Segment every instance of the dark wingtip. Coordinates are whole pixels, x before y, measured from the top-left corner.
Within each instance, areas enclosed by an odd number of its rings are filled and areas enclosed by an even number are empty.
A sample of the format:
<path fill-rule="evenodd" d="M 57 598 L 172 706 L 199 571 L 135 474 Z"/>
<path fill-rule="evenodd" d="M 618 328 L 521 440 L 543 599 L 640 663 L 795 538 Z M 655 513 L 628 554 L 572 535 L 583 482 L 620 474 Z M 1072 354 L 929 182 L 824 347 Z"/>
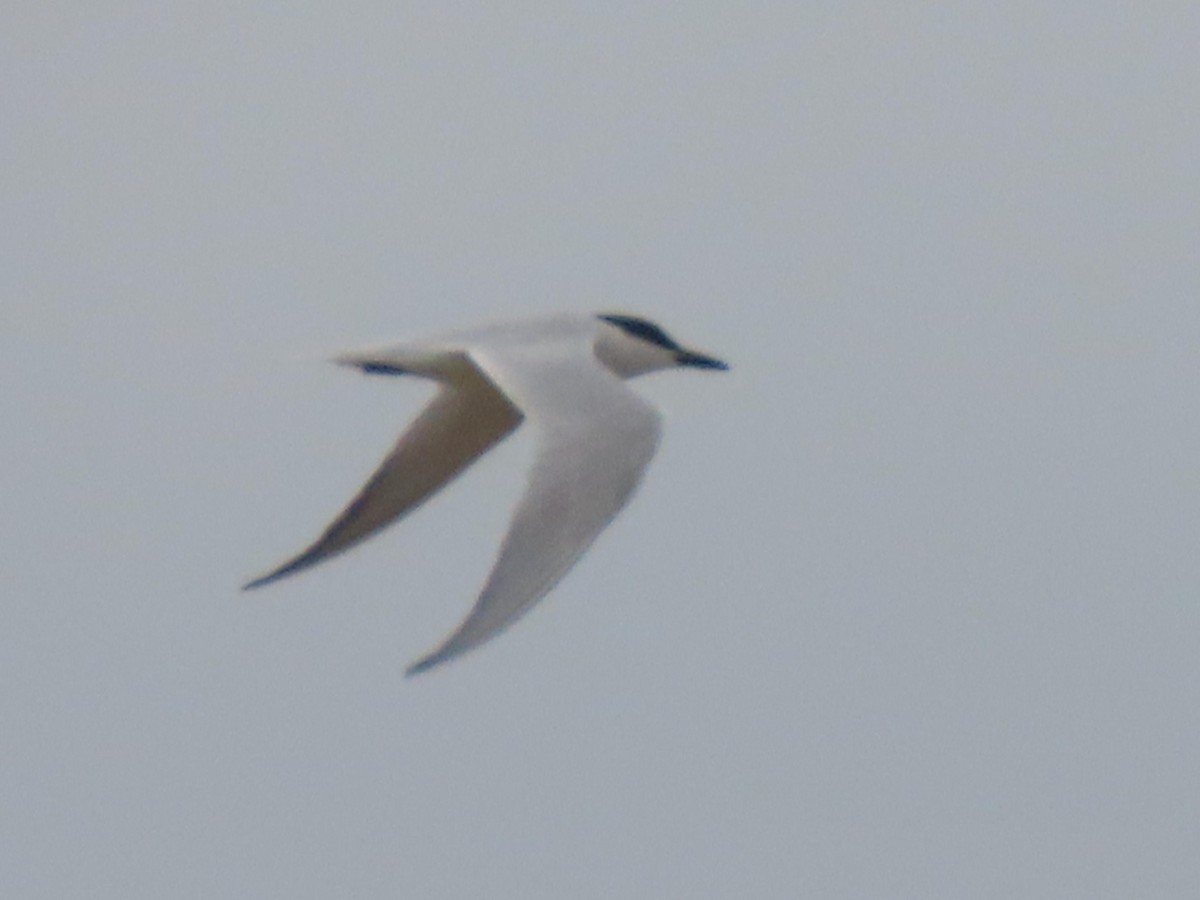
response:
<path fill-rule="evenodd" d="M 245 583 L 241 587 L 242 592 L 254 590 L 258 588 L 264 586 L 274 580 L 274 575 L 268 575 L 259 577 Z"/>
<path fill-rule="evenodd" d="M 378 374 L 395 376 L 413 374 L 411 370 L 404 367 L 355 353 L 347 353 L 334 357 L 331 361 L 336 364 L 357 369 L 364 374 Z"/>
<path fill-rule="evenodd" d="M 422 674 L 437 665 L 441 660 L 436 657 L 427 657 L 416 662 L 408 666 L 405 670 L 405 677 L 410 678 Z"/>
<path fill-rule="evenodd" d="M 375 374 L 396 376 L 409 374 L 410 370 L 397 366 L 384 363 L 372 362 L 357 364 L 357 367 L 365 374 Z"/>
<path fill-rule="evenodd" d="M 305 554 L 266 574 L 253 579 L 242 586 L 243 591 L 253 590 L 267 585 L 294 573 L 315 562 Z"/>

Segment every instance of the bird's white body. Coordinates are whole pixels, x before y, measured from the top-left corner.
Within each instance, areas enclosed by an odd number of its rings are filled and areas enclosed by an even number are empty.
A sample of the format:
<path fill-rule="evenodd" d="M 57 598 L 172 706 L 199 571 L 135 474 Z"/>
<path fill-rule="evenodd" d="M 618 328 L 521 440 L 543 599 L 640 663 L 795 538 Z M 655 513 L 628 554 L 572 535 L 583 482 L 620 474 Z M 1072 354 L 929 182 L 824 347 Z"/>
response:
<path fill-rule="evenodd" d="M 340 355 L 335 361 L 373 373 L 410 374 L 438 381 L 441 389 L 401 438 L 361 491 L 315 543 L 284 565 L 247 585 L 255 588 L 338 554 L 413 509 L 527 419 L 538 433 L 538 448 L 525 493 L 519 503 L 496 562 L 471 613 L 443 643 L 408 669 L 412 675 L 476 647 L 515 621 L 558 582 L 630 498 L 656 448 L 661 427 L 658 412 L 624 385 L 623 379 L 659 369 L 685 365 L 707 368 L 726 368 L 718 360 L 681 348 L 650 322 L 626 316 L 565 315 L 455 332 L 437 339 L 378 347 Z"/>

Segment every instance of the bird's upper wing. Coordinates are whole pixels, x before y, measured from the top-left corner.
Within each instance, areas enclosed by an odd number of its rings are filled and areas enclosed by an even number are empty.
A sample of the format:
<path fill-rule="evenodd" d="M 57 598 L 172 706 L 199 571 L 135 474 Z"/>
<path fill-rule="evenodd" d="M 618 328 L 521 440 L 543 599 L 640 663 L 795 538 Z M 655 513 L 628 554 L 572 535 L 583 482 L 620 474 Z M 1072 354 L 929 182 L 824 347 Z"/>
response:
<path fill-rule="evenodd" d="M 596 359 L 589 340 L 472 348 L 467 352 L 474 363 L 511 399 L 538 432 L 538 448 L 525 493 L 519 503 L 493 569 L 472 611 L 442 645 L 409 667 L 408 674 L 418 673 L 471 649 L 496 635 L 534 605 L 559 581 L 630 498 L 656 448 L 660 431 L 659 414 Z"/>
<path fill-rule="evenodd" d="M 521 413 L 473 365 L 461 366 L 461 376 L 440 386 L 438 393 L 406 431 L 354 499 L 311 546 L 276 569 L 244 585 L 246 589 L 258 587 L 308 567 L 343 551 L 415 508 L 521 423 Z"/>

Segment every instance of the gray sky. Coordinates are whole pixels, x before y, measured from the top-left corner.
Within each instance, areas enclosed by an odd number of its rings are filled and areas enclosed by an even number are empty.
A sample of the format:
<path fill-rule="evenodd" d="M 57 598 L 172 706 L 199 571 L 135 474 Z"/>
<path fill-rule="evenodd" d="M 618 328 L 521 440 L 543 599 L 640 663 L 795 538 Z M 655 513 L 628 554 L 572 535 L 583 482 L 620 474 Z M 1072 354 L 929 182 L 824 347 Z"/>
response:
<path fill-rule="evenodd" d="M 0 880 L 5 898 L 667 898 L 1189 898 L 1200 895 L 1200 619 L 1198 346 L 1200 342 L 1200 13 L 1190 4 L 411 4 L 22 4 L 8 10 L 1 36 L 0 415 L 0 546 Z M 637 383 L 669 416 L 665 442 L 638 498 L 548 601 L 498 641 L 423 679 L 401 673 L 464 615 L 492 559 L 531 446 L 511 440 L 420 514 L 346 557 L 251 596 L 236 586 L 315 537 L 429 395 L 422 383 L 357 377 L 323 362 L 339 349 L 499 318 L 559 310 L 634 310 L 736 366 L 727 376 L 666 373 Z"/>

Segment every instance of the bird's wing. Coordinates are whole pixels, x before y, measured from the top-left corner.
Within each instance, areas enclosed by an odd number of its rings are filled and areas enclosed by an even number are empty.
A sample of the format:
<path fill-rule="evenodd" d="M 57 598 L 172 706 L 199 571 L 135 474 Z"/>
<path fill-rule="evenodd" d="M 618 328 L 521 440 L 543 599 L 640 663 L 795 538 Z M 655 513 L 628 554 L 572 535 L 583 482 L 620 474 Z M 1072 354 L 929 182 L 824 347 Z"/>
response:
<path fill-rule="evenodd" d="M 516 509 L 497 560 L 473 609 L 458 627 L 439 647 L 412 665 L 407 674 L 417 674 L 481 644 L 500 632 L 540 600 L 567 572 L 630 498 L 657 446 L 660 428 L 658 413 L 595 359 L 590 342 L 570 341 L 548 345 L 495 346 L 470 349 L 471 360 L 513 401 L 538 432 L 538 447 L 527 487 Z"/>
<path fill-rule="evenodd" d="M 256 588 L 308 567 L 343 551 L 417 507 L 521 423 L 521 413 L 472 364 L 461 368 L 461 375 L 452 382 L 442 384 L 437 395 L 417 417 L 357 495 L 311 546 L 273 571 L 246 584 L 245 589 Z"/>

